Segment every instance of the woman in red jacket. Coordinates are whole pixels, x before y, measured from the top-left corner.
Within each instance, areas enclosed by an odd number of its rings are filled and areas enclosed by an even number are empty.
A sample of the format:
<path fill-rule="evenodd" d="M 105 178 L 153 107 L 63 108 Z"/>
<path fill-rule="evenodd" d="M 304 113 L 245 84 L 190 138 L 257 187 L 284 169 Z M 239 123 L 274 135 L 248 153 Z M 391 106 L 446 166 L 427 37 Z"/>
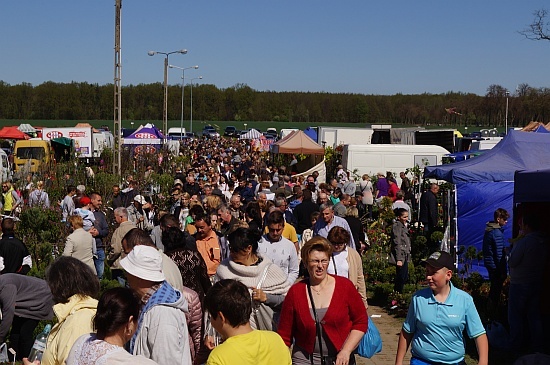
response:
<path fill-rule="evenodd" d="M 332 252 L 332 247 L 327 239 L 317 236 L 308 241 L 301 250 L 301 257 L 307 268 L 309 275 L 309 279 L 305 279 L 291 287 L 283 304 L 279 325 L 278 332 L 289 347 L 294 343 L 292 354 L 292 363 L 302 365 L 321 364 L 321 357 L 327 358 L 326 364 L 346 365 L 355 363 L 353 352 L 367 329 L 368 323 L 367 311 L 359 294 L 352 283 L 344 277 L 328 275 L 327 269 Z"/>

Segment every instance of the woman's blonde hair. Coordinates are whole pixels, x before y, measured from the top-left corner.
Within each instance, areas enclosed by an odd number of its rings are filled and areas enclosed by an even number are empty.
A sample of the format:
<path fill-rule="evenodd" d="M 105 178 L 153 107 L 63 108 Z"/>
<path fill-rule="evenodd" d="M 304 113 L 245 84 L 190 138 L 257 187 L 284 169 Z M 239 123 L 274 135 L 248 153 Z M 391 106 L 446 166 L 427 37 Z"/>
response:
<path fill-rule="evenodd" d="M 79 215 L 73 215 L 69 216 L 68 220 L 70 224 L 73 229 L 83 228 L 83 218 Z"/>
<path fill-rule="evenodd" d="M 210 211 L 211 210 L 217 210 L 219 206 L 220 206 L 222 202 L 220 197 L 215 195 L 210 195 L 205 198 L 205 206 L 206 210 Z"/>
<path fill-rule="evenodd" d="M 305 243 L 300 252 L 302 263 L 307 264 L 309 260 L 309 256 L 312 251 L 317 251 L 326 253 L 329 258 L 332 254 L 333 248 L 329 241 L 325 238 L 321 236 L 315 236 Z"/>

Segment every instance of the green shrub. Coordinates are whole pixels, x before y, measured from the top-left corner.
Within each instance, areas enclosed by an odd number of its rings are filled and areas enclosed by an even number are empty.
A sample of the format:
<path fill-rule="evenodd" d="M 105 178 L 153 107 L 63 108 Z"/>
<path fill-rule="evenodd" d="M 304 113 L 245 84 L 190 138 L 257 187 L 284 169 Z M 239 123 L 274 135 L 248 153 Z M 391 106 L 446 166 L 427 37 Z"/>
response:
<path fill-rule="evenodd" d="M 430 238 L 432 242 L 441 242 L 443 238 L 444 234 L 443 232 L 439 231 L 435 231 L 431 234 Z"/>
<path fill-rule="evenodd" d="M 62 253 L 67 232 L 65 224 L 61 222 L 61 216 L 60 212 L 52 209 L 45 209 L 37 207 L 23 209 L 19 218 L 22 221 L 17 224 L 17 235 L 25 244 L 31 255 L 33 263 L 33 268 L 31 275 L 40 277 L 44 276 L 43 270 L 57 257 Z"/>
<path fill-rule="evenodd" d="M 427 240 L 425 236 L 421 235 L 418 235 L 411 240 L 411 249 L 412 261 L 417 264 L 421 262 L 421 260 L 428 257 L 428 251 Z"/>

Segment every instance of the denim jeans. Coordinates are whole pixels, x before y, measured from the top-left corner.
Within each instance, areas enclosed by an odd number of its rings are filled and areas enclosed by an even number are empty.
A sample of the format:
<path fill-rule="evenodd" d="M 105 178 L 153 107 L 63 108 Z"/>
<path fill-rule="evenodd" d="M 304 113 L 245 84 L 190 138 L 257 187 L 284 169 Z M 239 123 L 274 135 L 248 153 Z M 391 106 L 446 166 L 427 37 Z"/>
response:
<path fill-rule="evenodd" d="M 94 264 L 95 266 L 98 279 L 101 280 L 103 276 L 104 270 L 105 252 L 103 248 L 97 248 L 97 250 L 96 254 L 97 258 L 94 257 Z"/>
<path fill-rule="evenodd" d="M 405 260 L 402 266 L 396 266 L 396 275 L 394 283 L 394 291 L 395 291 L 399 293 L 403 293 L 404 284 L 405 284 L 408 278 L 408 262 L 409 261 Z"/>

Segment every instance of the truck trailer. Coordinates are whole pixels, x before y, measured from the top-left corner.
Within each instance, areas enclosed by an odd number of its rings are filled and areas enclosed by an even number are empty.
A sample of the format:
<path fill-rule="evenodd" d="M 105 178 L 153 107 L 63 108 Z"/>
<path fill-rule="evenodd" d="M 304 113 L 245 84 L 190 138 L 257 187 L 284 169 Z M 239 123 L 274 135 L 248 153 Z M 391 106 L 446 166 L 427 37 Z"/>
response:
<path fill-rule="evenodd" d="M 343 152 L 342 165 L 349 171 L 354 172 L 360 176 L 367 174 L 371 176 L 381 172 L 385 175 L 388 172 L 393 172 L 400 185 L 399 173 L 418 165 L 422 170 L 425 166 L 442 164 L 442 157 L 450 152 L 439 145 L 406 145 L 384 144 L 351 145 L 347 144 L 343 148 Z"/>

